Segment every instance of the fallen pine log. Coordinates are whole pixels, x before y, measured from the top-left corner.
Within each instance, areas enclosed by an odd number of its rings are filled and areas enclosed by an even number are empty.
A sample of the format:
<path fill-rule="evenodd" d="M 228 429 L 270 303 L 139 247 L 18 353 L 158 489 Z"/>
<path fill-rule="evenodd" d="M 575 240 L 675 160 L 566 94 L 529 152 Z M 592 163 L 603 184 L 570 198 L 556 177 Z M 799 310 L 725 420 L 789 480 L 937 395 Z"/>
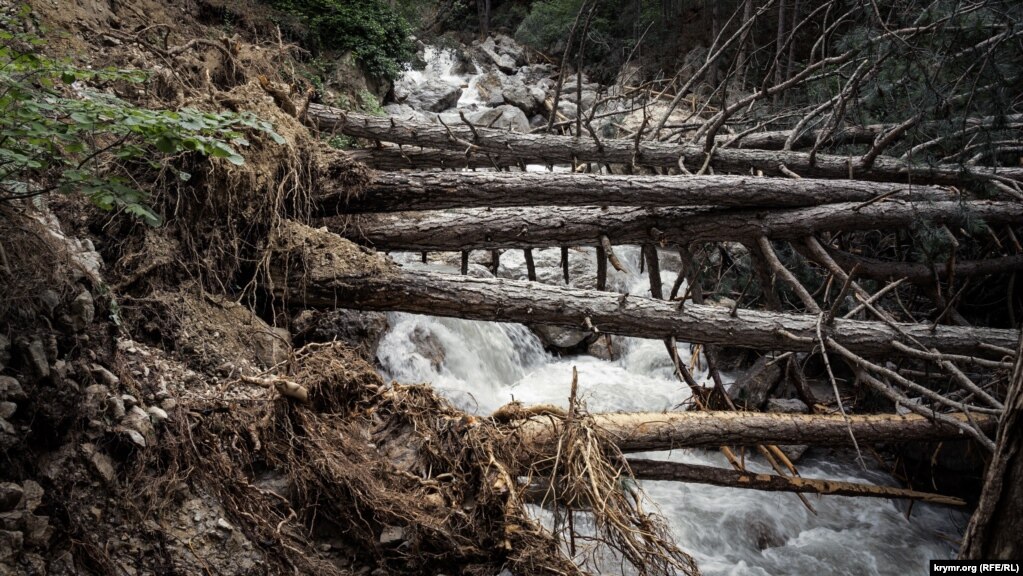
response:
<path fill-rule="evenodd" d="M 596 140 L 592 138 L 518 133 L 474 126 L 415 123 L 394 118 L 367 116 L 312 103 L 307 112 L 307 119 L 321 130 L 335 131 L 351 136 L 415 146 L 453 150 L 463 153 L 492 154 L 527 164 L 594 162 L 676 168 L 681 164 L 697 171 L 704 163 L 708 155 L 702 146 L 616 139 Z M 723 148 L 715 148 L 708 163 L 719 172 L 746 174 L 755 169 L 770 175 L 784 175 L 786 170 L 808 177 L 944 184 L 962 184 L 963 180 L 999 177 L 1023 181 L 1023 169 L 949 165 L 932 166 L 912 164 L 888 156 L 878 156 L 870 166 L 861 168 L 850 157 L 789 151 Z"/>
<path fill-rule="evenodd" d="M 419 172 L 378 172 L 365 190 L 358 197 L 352 197 L 344 190 L 321 192 L 317 199 L 322 212 L 373 212 L 533 206 L 635 206 L 650 207 L 710 205 L 736 207 L 799 207 L 835 203 L 866 202 L 880 198 L 937 201 L 955 199 L 955 193 L 943 188 L 851 180 L 793 179 L 761 178 L 746 176 L 635 176 L 591 174 L 483 172 Z"/>
<path fill-rule="evenodd" d="M 857 276 L 878 280 L 889 280 L 905 278 L 913 282 L 933 282 L 936 276 L 943 279 L 947 277 L 949 272 L 948 263 L 936 263 L 932 265 L 915 262 L 899 262 L 885 261 L 853 254 L 828 247 L 828 253 L 843 269 L 850 270 L 855 267 Z M 1012 255 L 972 261 L 955 261 L 953 268 L 956 277 L 960 277 L 1015 272 L 1023 270 L 1023 255 Z"/>
<path fill-rule="evenodd" d="M 453 170 L 474 169 L 478 168 L 493 169 L 525 166 L 517 158 L 499 154 L 472 153 L 416 147 L 403 147 L 387 144 L 383 144 L 377 147 L 347 151 L 350 157 L 374 169 L 385 171 L 438 169 Z"/>
<path fill-rule="evenodd" d="M 955 225 L 968 218 L 979 218 L 989 225 L 1023 223 L 1023 203 L 992 201 L 909 203 L 895 200 L 870 204 L 846 203 L 787 209 L 734 209 L 703 206 L 668 208 L 618 207 L 566 207 L 469 209 L 416 213 L 395 213 L 338 217 L 324 221 L 329 228 L 340 231 L 353 240 L 384 250 L 427 251 L 450 251 L 510 248 L 538 248 L 554 246 L 598 246 L 603 235 L 616 244 L 673 243 L 756 240 L 762 235 L 773 240 L 800 238 L 822 232 L 905 228 L 922 222 Z"/>
<path fill-rule="evenodd" d="M 850 431 L 860 444 L 962 439 L 968 438 L 959 428 L 917 415 L 821 415 L 720 411 L 688 411 L 659 413 L 615 413 L 590 415 L 590 424 L 604 433 L 624 453 L 671 450 L 678 448 L 716 448 L 723 445 L 798 444 L 818 446 L 851 445 Z M 516 430 L 516 441 L 526 453 L 549 453 L 558 441 L 562 422 L 559 418 L 535 417 L 522 423 Z M 997 425 L 997 418 L 987 415 L 970 415 L 985 431 L 993 431 Z M 961 422 L 968 422 L 964 414 L 948 415 Z"/>
<path fill-rule="evenodd" d="M 766 350 L 809 351 L 818 346 L 818 316 L 746 310 L 688 304 L 680 310 L 677 303 L 605 292 L 558 287 L 529 282 L 425 272 L 404 272 L 382 255 L 366 253 L 332 232 L 289 222 L 283 225 L 274 243 L 274 257 L 270 268 L 275 294 L 292 304 L 307 307 L 335 307 L 368 310 L 397 311 L 489 321 L 551 324 L 638 337 L 662 339 L 674 336 L 685 342 L 716 344 Z M 983 356 L 991 354 L 984 344 L 1011 349 L 1020 332 L 1012 330 L 920 324 L 898 324 L 840 319 L 819 328 L 823 337 L 830 337 L 850 351 L 866 355 L 901 355 L 894 343 L 906 335 L 928 349 L 935 348 L 941 352 Z"/>
<path fill-rule="evenodd" d="M 636 479 L 647 480 L 675 481 L 765 491 L 775 491 L 844 496 L 886 498 L 900 498 L 947 505 L 963 506 L 966 502 L 959 498 L 901 488 L 843 481 L 791 477 L 762 473 L 753 473 L 702 465 L 643 459 L 629 459 L 628 463 Z"/>

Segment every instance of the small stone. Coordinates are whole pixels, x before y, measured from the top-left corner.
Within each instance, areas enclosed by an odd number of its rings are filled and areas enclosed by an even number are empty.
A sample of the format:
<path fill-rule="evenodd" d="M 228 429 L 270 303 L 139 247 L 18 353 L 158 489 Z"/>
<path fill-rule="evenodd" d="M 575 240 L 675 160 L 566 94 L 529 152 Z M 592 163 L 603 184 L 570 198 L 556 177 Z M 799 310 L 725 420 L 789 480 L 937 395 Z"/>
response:
<path fill-rule="evenodd" d="M 122 398 L 117 396 L 110 396 L 107 401 L 107 408 L 114 420 L 121 420 L 126 414 L 126 409 L 125 404 Z"/>
<path fill-rule="evenodd" d="M 16 434 L 16 428 L 9 422 L 6 419 L 0 418 L 0 432 L 7 434 L 12 435 Z"/>
<path fill-rule="evenodd" d="M 120 397 L 126 409 L 130 409 L 135 407 L 139 405 L 138 400 L 133 396 L 129 394 L 122 394 Z"/>
<path fill-rule="evenodd" d="M 226 519 L 222 518 L 218 518 L 216 523 L 217 527 L 221 529 L 229 532 L 234 530 L 233 525 L 229 523 Z"/>
<path fill-rule="evenodd" d="M 42 340 L 37 337 L 28 342 L 22 341 L 21 350 L 25 360 L 32 372 L 36 377 L 41 379 L 48 378 L 50 374 L 50 370 L 49 363 Z"/>
<path fill-rule="evenodd" d="M 8 401 L 0 402 L 0 418 L 7 419 L 11 417 L 16 412 L 17 408 L 17 404 Z"/>
<path fill-rule="evenodd" d="M 151 421 L 154 425 L 160 425 L 169 418 L 168 414 L 164 410 L 160 408 L 155 406 L 150 406 L 146 411 L 150 417 Z"/>
<path fill-rule="evenodd" d="M 768 400 L 766 408 L 766 412 L 789 414 L 799 414 L 808 412 L 808 408 L 805 403 L 798 399 L 777 399 L 773 398 Z"/>
<path fill-rule="evenodd" d="M 27 396 L 18 380 L 12 377 L 6 376 L 0 376 L 0 400 L 4 400 L 15 401 L 27 399 Z"/>
<path fill-rule="evenodd" d="M 93 444 L 85 444 L 81 447 L 88 458 L 94 469 L 106 483 L 110 484 L 114 482 L 116 478 L 116 471 L 114 468 L 112 459 L 105 454 L 97 450 Z"/>
<path fill-rule="evenodd" d="M 24 535 L 26 544 L 29 544 L 38 548 L 44 548 L 48 546 L 49 542 L 55 530 L 49 524 L 49 518 L 46 516 L 40 516 L 33 514 L 25 514 L 25 530 Z"/>
<path fill-rule="evenodd" d="M 95 303 L 92 295 L 88 290 L 83 290 L 70 305 L 70 311 L 73 327 L 78 331 L 82 331 L 87 326 L 92 323 L 95 317 Z"/>
<path fill-rule="evenodd" d="M 166 398 L 161 401 L 160 405 L 165 411 L 169 412 L 174 410 L 177 406 L 177 401 L 173 398 Z"/>
<path fill-rule="evenodd" d="M 106 385 L 113 387 L 119 384 L 119 378 L 107 369 L 99 364 L 91 364 L 91 370 L 95 378 Z"/>
<path fill-rule="evenodd" d="M 26 480 L 22 483 L 23 491 L 23 497 L 20 508 L 32 512 L 41 505 L 44 493 L 43 487 L 33 480 Z"/>
<path fill-rule="evenodd" d="M 383 545 L 392 545 L 405 541 L 405 533 L 403 527 L 387 526 L 383 530 L 380 537 L 380 543 Z"/>
<path fill-rule="evenodd" d="M 323 544 L 319 544 L 317 547 L 318 551 L 322 553 L 326 553 L 330 552 L 332 548 L 330 544 L 324 543 Z"/>
<path fill-rule="evenodd" d="M 43 304 L 46 309 L 48 314 L 52 314 L 60 303 L 60 297 L 58 293 L 53 290 L 48 289 L 42 291 L 39 295 L 39 301 Z"/>
<path fill-rule="evenodd" d="M 15 559 L 19 556 L 24 545 L 24 538 L 22 532 L 18 531 L 14 531 L 0 530 L 0 565 L 11 565 Z"/>
<path fill-rule="evenodd" d="M 147 442 L 144 436 L 136 430 L 129 428 L 122 428 L 122 430 L 131 442 L 135 444 L 141 448 L 147 448 Z"/>
<path fill-rule="evenodd" d="M 21 486 L 15 483 L 5 482 L 0 484 L 0 512 L 4 512 L 15 509 L 21 500 L 23 495 L 23 490 Z"/>
<path fill-rule="evenodd" d="M 0 370 L 4 369 L 11 359 L 11 341 L 5 336 L 0 334 Z"/>

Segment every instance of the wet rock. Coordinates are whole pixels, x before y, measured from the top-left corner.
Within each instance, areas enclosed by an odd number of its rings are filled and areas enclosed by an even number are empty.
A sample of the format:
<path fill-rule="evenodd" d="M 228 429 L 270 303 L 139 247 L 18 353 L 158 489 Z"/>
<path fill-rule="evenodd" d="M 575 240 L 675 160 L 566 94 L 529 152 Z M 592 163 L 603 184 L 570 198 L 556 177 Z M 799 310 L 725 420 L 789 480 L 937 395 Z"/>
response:
<path fill-rule="evenodd" d="M 23 496 L 23 490 L 21 486 L 15 483 L 8 482 L 0 483 L 0 512 L 5 512 L 15 509 L 21 501 Z"/>
<path fill-rule="evenodd" d="M 0 403 L 0 418 L 4 419 L 8 419 L 12 417 L 17 410 L 17 406 L 14 402 L 4 401 Z"/>
<path fill-rule="evenodd" d="M 498 106 L 505 102 L 504 88 L 505 82 L 500 73 L 492 71 L 480 76 L 476 81 L 475 88 L 479 95 L 481 101 L 488 106 Z"/>
<path fill-rule="evenodd" d="M 532 329 L 544 344 L 545 349 L 560 354 L 576 354 L 584 352 L 598 339 L 598 335 L 591 332 L 576 330 L 560 326 L 542 325 L 533 325 Z"/>
<path fill-rule="evenodd" d="M 808 412 L 808 408 L 805 403 L 798 399 L 775 399 L 773 398 L 767 401 L 766 412 L 789 414 L 803 414 Z"/>
<path fill-rule="evenodd" d="M 436 338 L 433 333 L 421 327 L 416 327 L 410 336 L 410 341 L 414 346 L 417 353 L 429 360 L 432 366 L 435 370 L 439 370 L 443 364 L 445 359 L 445 351 L 443 346 Z"/>
<path fill-rule="evenodd" d="M 481 42 L 476 42 L 473 47 L 476 54 L 484 65 L 493 64 L 506 74 L 515 74 L 527 63 L 526 50 L 512 38 L 504 34 L 494 33 Z"/>
<path fill-rule="evenodd" d="M 520 133 L 527 133 L 530 131 L 529 122 L 524 112 L 515 106 L 507 105 L 503 105 L 495 108 L 474 114 L 470 119 L 476 125 L 502 130 L 507 130 Z"/>
<path fill-rule="evenodd" d="M 769 396 L 781 380 L 782 372 L 780 363 L 774 362 L 767 355 L 757 360 L 735 384 L 730 388 L 729 393 L 735 402 L 749 410 L 759 411 L 763 408 Z"/>
<path fill-rule="evenodd" d="M 229 523 L 226 519 L 222 518 L 218 518 L 216 522 L 217 528 L 231 533 L 234 529 L 233 525 Z"/>
<path fill-rule="evenodd" d="M 384 313 L 349 310 L 339 310 L 319 311 L 305 310 L 296 316 L 292 322 L 293 337 L 297 346 L 313 342 L 331 342 L 337 340 L 360 350 L 364 357 L 372 357 L 375 353 L 380 341 L 388 327 L 387 317 Z"/>
<path fill-rule="evenodd" d="M 791 462 L 795 463 L 801 459 L 809 449 L 809 445 L 779 445 L 779 448 Z"/>
<path fill-rule="evenodd" d="M 50 377 L 50 368 L 44 345 L 42 341 L 39 337 L 35 337 L 31 340 L 21 340 L 19 346 L 23 359 L 28 366 L 32 374 L 37 378 L 44 379 Z"/>
<path fill-rule="evenodd" d="M 13 564 L 14 560 L 19 556 L 24 545 L 24 538 L 22 532 L 16 531 L 0 530 L 0 563 L 9 564 Z"/>
<path fill-rule="evenodd" d="M 415 110 L 434 112 L 441 112 L 455 107 L 463 91 L 462 86 L 450 84 L 442 79 L 430 79 L 418 85 L 403 85 L 395 86 L 394 93 L 397 103 L 408 105 Z"/>
<path fill-rule="evenodd" d="M 0 400 L 15 401 L 26 400 L 27 396 L 20 383 L 17 379 L 7 376 L 0 376 Z"/>
<path fill-rule="evenodd" d="M 406 104 L 399 104 L 393 103 L 384 106 L 383 109 L 388 115 L 405 120 L 420 122 L 429 121 L 429 117 Z"/>
<path fill-rule="evenodd" d="M 538 114 L 542 109 L 545 95 L 541 89 L 528 87 L 521 83 L 510 85 L 506 86 L 503 92 L 505 102 L 518 108 L 528 115 Z"/>
<path fill-rule="evenodd" d="M 70 315 L 73 327 L 78 331 L 82 331 L 87 326 L 92 323 L 95 317 L 95 303 L 92 295 L 88 290 L 83 290 L 70 305 Z"/>
<path fill-rule="evenodd" d="M 587 347 L 587 353 L 597 358 L 608 361 L 615 361 L 621 358 L 622 352 L 621 339 L 615 336 L 608 334 L 604 334 L 599 337 Z"/>
<path fill-rule="evenodd" d="M 383 545 L 395 545 L 405 541 L 405 531 L 402 527 L 386 526 L 383 530 L 380 537 L 380 543 Z"/>

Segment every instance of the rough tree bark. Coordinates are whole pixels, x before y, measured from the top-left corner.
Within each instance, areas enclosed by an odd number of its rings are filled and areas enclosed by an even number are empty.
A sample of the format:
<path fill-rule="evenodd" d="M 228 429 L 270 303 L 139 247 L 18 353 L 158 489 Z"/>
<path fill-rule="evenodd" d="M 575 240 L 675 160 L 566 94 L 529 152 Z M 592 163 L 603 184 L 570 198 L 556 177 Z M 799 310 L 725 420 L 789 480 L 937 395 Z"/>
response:
<path fill-rule="evenodd" d="M 635 478 L 643 480 L 663 480 L 767 491 L 774 491 L 881 498 L 904 498 L 939 504 L 963 506 L 966 502 L 958 498 L 900 488 L 831 480 L 820 480 L 732 470 L 708 466 L 664 461 L 629 458 L 628 462 Z"/>
<path fill-rule="evenodd" d="M 702 146 L 614 139 L 607 139 L 597 142 L 591 137 L 560 136 L 543 134 L 521 134 L 489 128 L 418 123 L 351 113 L 317 104 L 310 104 L 306 117 L 319 128 L 352 136 L 406 145 L 500 155 L 528 164 L 595 162 L 675 168 L 681 163 L 695 169 L 704 164 L 707 154 Z M 809 177 L 960 185 L 971 178 L 985 179 L 997 176 L 1023 181 L 1023 168 L 966 167 L 955 165 L 917 165 L 886 156 L 878 156 L 868 169 L 860 170 L 845 156 L 817 154 L 813 156 L 804 152 L 721 148 L 712 153 L 709 164 L 717 171 L 745 174 L 755 169 L 770 175 L 784 175 L 784 169 Z"/>
<path fill-rule="evenodd" d="M 657 207 L 711 205 L 737 207 L 799 207 L 844 202 L 865 202 L 881 197 L 902 200 L 955 200 L 957 195 L 951 190 L 934 187 L 846 180 L 800 179 L 796 180 L 734 176 L 665 177 L 581 174 L 483 172 L 437 172 L 377 173 L 369 186 L 357 197 L 349 197 L 346 190 L 323 190 L 317 199 L 322 210 L 330 212 L 368 212 L 510 207 L 546 205 L 555 206 L 630 206 Z"/>
<path fill-rule="evenodd" d="M 774 240 L 799 238 L 825 231 L 902 228 L 921 221 L 955 224 L 967 213 L 992 225 L 1023 222 L 1023 203 L 994 201 L 911 203 L 889 201 L 871 204 L 845 203 L 802 208 L 771 210 L 746 210 L 709 207 L 656 208 L 618 207 L 611 208 L 577 207 L 467 209 L 440 212 L 378 214 L 329 219 L 325 224 L 355 240 L 383 250 L 444 251 L 505 248 L 539 248 L 553 246 L 597 246 L 604 235 L 617 244 L 676 243 L 754 240 L 762 235 Z"/>
<path fill-rule="evenodd" d="M 1023 415 L 1023 339 L 1017 347 L 1017 360 L 1005 403 L 1005 409 L 999 425 L 994 456 L 988 468 L 986 479 L 979 504 L 966 530 L 960 554 L 962 559 L 988 559 L 1019 560 L 1023 554 Z"/>
<path fill-rule="evenodd" d="M 720 307 L 689 304 L 682 311 L 672 302 L 594 291 L 540 285 L 536 283 L 425 272 L 403 272 L 380 255 L 366 256 L 344 240 L 329 231 L 294 225 L 282 228 L 271 269 L 275 291 L 292 305 L 398 311 L 492 321 L 553 324 L 640 337 L 663 339 L 674 336 L 690 342 L 736 346 L 766 350 L 808 351 L 818 346 L 818 331 L 860 355 L 900 355 L 893 343 L 902 339 L 900 332 L 916 339 L 923 346 L 950 353 L 986 355 L 984 343 L 1002 347 L 1014 347 L 1019 331 L 981 328 L 898 324 L 894 327 L 878 322 L 842 320 L 818 328 L 819 317 L 745 310 L 735 312 Z M 350 263 L 356 257 L 370 262 L 353 268 Z"/>
<path fill-rule="evenodd" d="M 850 445 L 850 428 L 860 444 L 966 438 L 956 427 L 936 423 L 919 415 L 849 415 L 847 419 L 841 415 L 818 415 L 720 411 L 691 411 L 687 412 L 592 414 L 592 424 L 606 434 L 624 454 L 689 447 L 715 448 L 723 446 L 767 444 Z M 537 417 L 524 422 L 517 430 L 515 442 L 529 453 L 552 453 L 558 441 L 561 421 L 555 418 Z M 988 431 L 996 425 L 995 418 L 984 416 L 977 421 Z M 965 415 L 955 415 L 956 420 L 966 422 Z"/>

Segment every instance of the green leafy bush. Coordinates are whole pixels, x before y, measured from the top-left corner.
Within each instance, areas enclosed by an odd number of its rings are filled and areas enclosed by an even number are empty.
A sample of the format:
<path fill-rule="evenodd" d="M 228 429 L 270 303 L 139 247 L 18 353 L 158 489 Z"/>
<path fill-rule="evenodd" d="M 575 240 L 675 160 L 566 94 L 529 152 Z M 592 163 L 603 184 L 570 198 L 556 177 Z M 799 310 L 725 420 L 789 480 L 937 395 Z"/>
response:
<path fill-rule="evenodd" d="M 411 30 L 406 20 L 385 4 L 377 0 L 267 0 L 276 8 L 297 18 L 305 31 L 306 41 L 314 51 L 325 49 L 345 51 L 352 51 L 365 72 L 376 77 L 393 80 L 400 76 L 405 65 L 413 59 L 415 53 L 410 39 Z"/>
<path fill-rule="evenodd" d="M 37 196 L 52 192 L 80 192 L 103 209 L 123 208 L 156 226 L 160 220 L 147 203 L 147 194 L 133 185 L 124 166 L 139 166 L 157 169 L 169 168 L 185 181 L 191 176 L 165 160 L 179 154 L 193 152 L 239 164 L 245 161 L 237 150 L 248 145 L 243 131 L 252 130 L 266 133 L 280 144 L 284 141 L 269 124 L 250 114 L 210 113 L 187 108 L 179 111 L 155 110 L 136 107 L 111 94 L 90 89 L 89 85 L 115 83 L 137 84 L 146 80 L 144 72 L 113 69 L 91 70 L 73 66 L 70 62 L 41 55 L 37 49 L 46 41 L 30 33 L 17 32 L 31 12 L 26 7 L 15 13 L 0 14 L 0 202 Z"/>

